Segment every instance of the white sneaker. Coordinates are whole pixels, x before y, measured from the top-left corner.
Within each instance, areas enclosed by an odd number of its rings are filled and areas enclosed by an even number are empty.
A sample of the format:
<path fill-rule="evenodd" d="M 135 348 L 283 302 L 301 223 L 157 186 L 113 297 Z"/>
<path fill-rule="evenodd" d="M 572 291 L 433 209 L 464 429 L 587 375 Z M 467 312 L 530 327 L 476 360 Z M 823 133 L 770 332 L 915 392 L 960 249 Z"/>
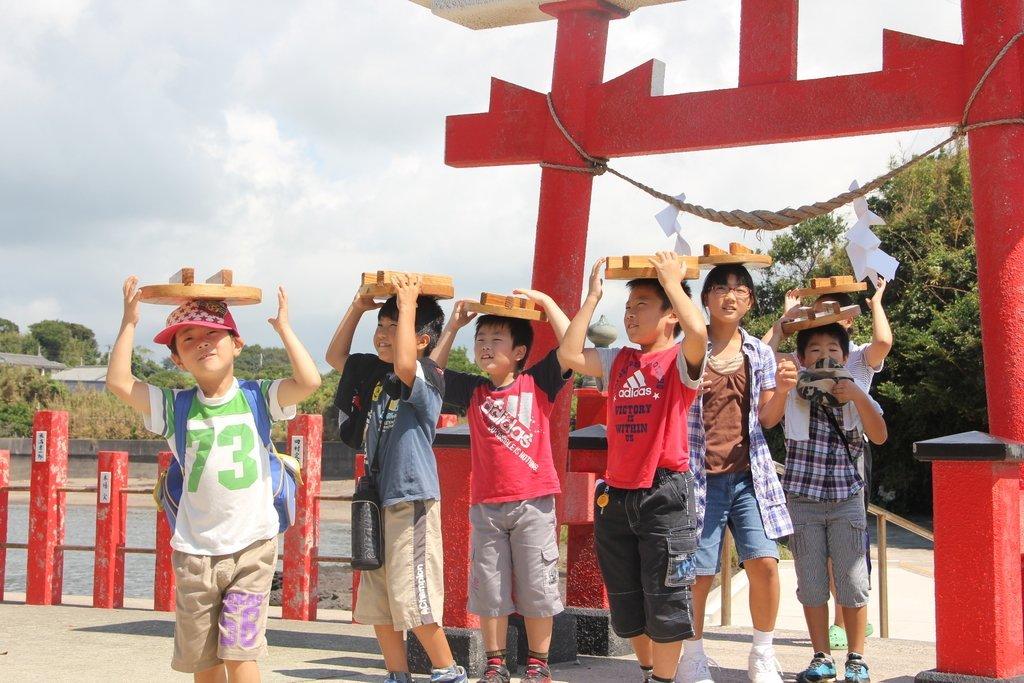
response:
<path fill-rule="evenodd" d="M 713 665 L 717 667 L 719 666 L 711 660 L 705 655 L 692 657 L 684 655 L 680 660 L 675 677 L 675 683 L 715 683 L 710 674 L 710 666 Z"/>
<path fill-rule="evenodd" d="M 774 654 L 773 646 L 761 646 L 763 647 L 752 648 L 748 657 L 748 679 L 754 683 L 782 683 L 781 667 Z"/>

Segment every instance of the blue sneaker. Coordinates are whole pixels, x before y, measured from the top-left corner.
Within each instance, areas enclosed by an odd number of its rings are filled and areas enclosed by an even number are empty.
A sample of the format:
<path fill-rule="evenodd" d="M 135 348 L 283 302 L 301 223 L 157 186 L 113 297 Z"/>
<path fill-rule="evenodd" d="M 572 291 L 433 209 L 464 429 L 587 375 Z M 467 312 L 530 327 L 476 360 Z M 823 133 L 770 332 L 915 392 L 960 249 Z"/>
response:
<path fill-rule="evenodd" d="M 845 680 L 849 683 L 870 683 L 869 669 L 861 655 L 852 652 L 847 659 L 845 667 Z"/>
<path fill-rule="evenodd" d="M 389 671 L 383 683 L 414 683 L 413 679 L 410 673 L 406 672 L 391 672 Z"/>
<path fill-rule="evenodd" d="M 432 669 L 430 679 L 431 683 L 468 683 L 468 678 L 463 667 L 454 664 L 448 668 L 438 669 Z"/>
<path fill-rule="evenodd" d="M 816 652 L 808 667 L 797 675 L 797 683 L 828 683 L 836 680 L 836 670 L 833 658 L 821 652 Z"/>

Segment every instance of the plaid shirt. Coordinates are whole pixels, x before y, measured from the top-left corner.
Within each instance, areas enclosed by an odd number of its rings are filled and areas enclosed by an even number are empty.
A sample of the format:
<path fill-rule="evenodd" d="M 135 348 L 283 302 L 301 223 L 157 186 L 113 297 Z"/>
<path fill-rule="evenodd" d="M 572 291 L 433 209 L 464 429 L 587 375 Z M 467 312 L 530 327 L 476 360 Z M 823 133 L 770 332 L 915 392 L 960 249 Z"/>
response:
<path fill-rule="evenodd" d="M 787 455 L 783 483 L 786 492 L 814 499 L 830 501 L 843 500 L 854 495 L 863 488 L 864 483 L 837 432 L 825 415 L 825 411 L 830 411 L 845 434 L 854 460 L 859 460 L 864 454 L 864 440 L 860 429 L 847 430 L 843 422 L 842 408 L 825 408 L 812 403 L 809 425 L 809 439 L 805 441 L 786 440 Z"/>
<path fill-rule="evenodd" d="M 793 534 L 793 526 L 786 506 L 785 497 L 759 419 L 759 401 L 761 391 L 774 389 L 776 385 L 776 364 L 774 354 L 770 347 L 740 328 L 742 350 L 748 363 L 748 385 L 750 393 L 750 408 L 748 417 L 749 457 L 753 484 L 766 535 L 773 540 Z M 704 466 L 704 459 L 706 452 L 703 400 L 699 397 L 691 406 L 688 415 L 688 427 L 690 458 L 690 467 L 694 474 L 699 534 L 702 529 L 706 502 L 706 476 Z M 710 355 L 711 345 L 709 340 L 708 351 Z"/>

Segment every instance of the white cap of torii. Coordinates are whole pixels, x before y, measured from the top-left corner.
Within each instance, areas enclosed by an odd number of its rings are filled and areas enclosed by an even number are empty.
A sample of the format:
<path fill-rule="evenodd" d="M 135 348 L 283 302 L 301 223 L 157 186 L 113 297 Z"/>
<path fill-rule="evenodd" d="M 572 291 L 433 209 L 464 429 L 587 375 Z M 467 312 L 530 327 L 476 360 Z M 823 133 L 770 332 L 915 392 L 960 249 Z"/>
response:
<path fill-rule="evenodd" d="M 553 0 L 412 0 L 413 2 L 429 9 L 437 16 L 472 29 L 480 29 L 501 27 L 553 19 L 553 17 L 539 10 L 541 5 L 550 4 Z M 680 0 L 604 0 L 609 4 L 631 12 L 643 7 L 682 1 Z"/>

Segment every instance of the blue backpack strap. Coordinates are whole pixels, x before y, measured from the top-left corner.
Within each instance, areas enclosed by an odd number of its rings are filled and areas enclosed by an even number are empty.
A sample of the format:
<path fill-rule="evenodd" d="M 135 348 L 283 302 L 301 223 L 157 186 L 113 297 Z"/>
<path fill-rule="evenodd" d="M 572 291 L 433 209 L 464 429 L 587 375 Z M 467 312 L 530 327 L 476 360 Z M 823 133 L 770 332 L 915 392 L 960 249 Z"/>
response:
<path fill-rule="evenodd" d="M 177 392 L 174 396 L 173 410 L 174 422 L 175 456 L 181 466 L 184 467 L 185 453 L 187 445 L 187 422 L 190 409 L 197 392 L 197 387 Z"/>
<path fill-rule="evenodd" d="M 267 401 L 264 396 L 259 382 L 254 380 L 244 380 L 238 383 L 255 419 L 257 430 L 264 446 L 269 450 L 273 450 L 271 446 L 271 423 Z"/>

